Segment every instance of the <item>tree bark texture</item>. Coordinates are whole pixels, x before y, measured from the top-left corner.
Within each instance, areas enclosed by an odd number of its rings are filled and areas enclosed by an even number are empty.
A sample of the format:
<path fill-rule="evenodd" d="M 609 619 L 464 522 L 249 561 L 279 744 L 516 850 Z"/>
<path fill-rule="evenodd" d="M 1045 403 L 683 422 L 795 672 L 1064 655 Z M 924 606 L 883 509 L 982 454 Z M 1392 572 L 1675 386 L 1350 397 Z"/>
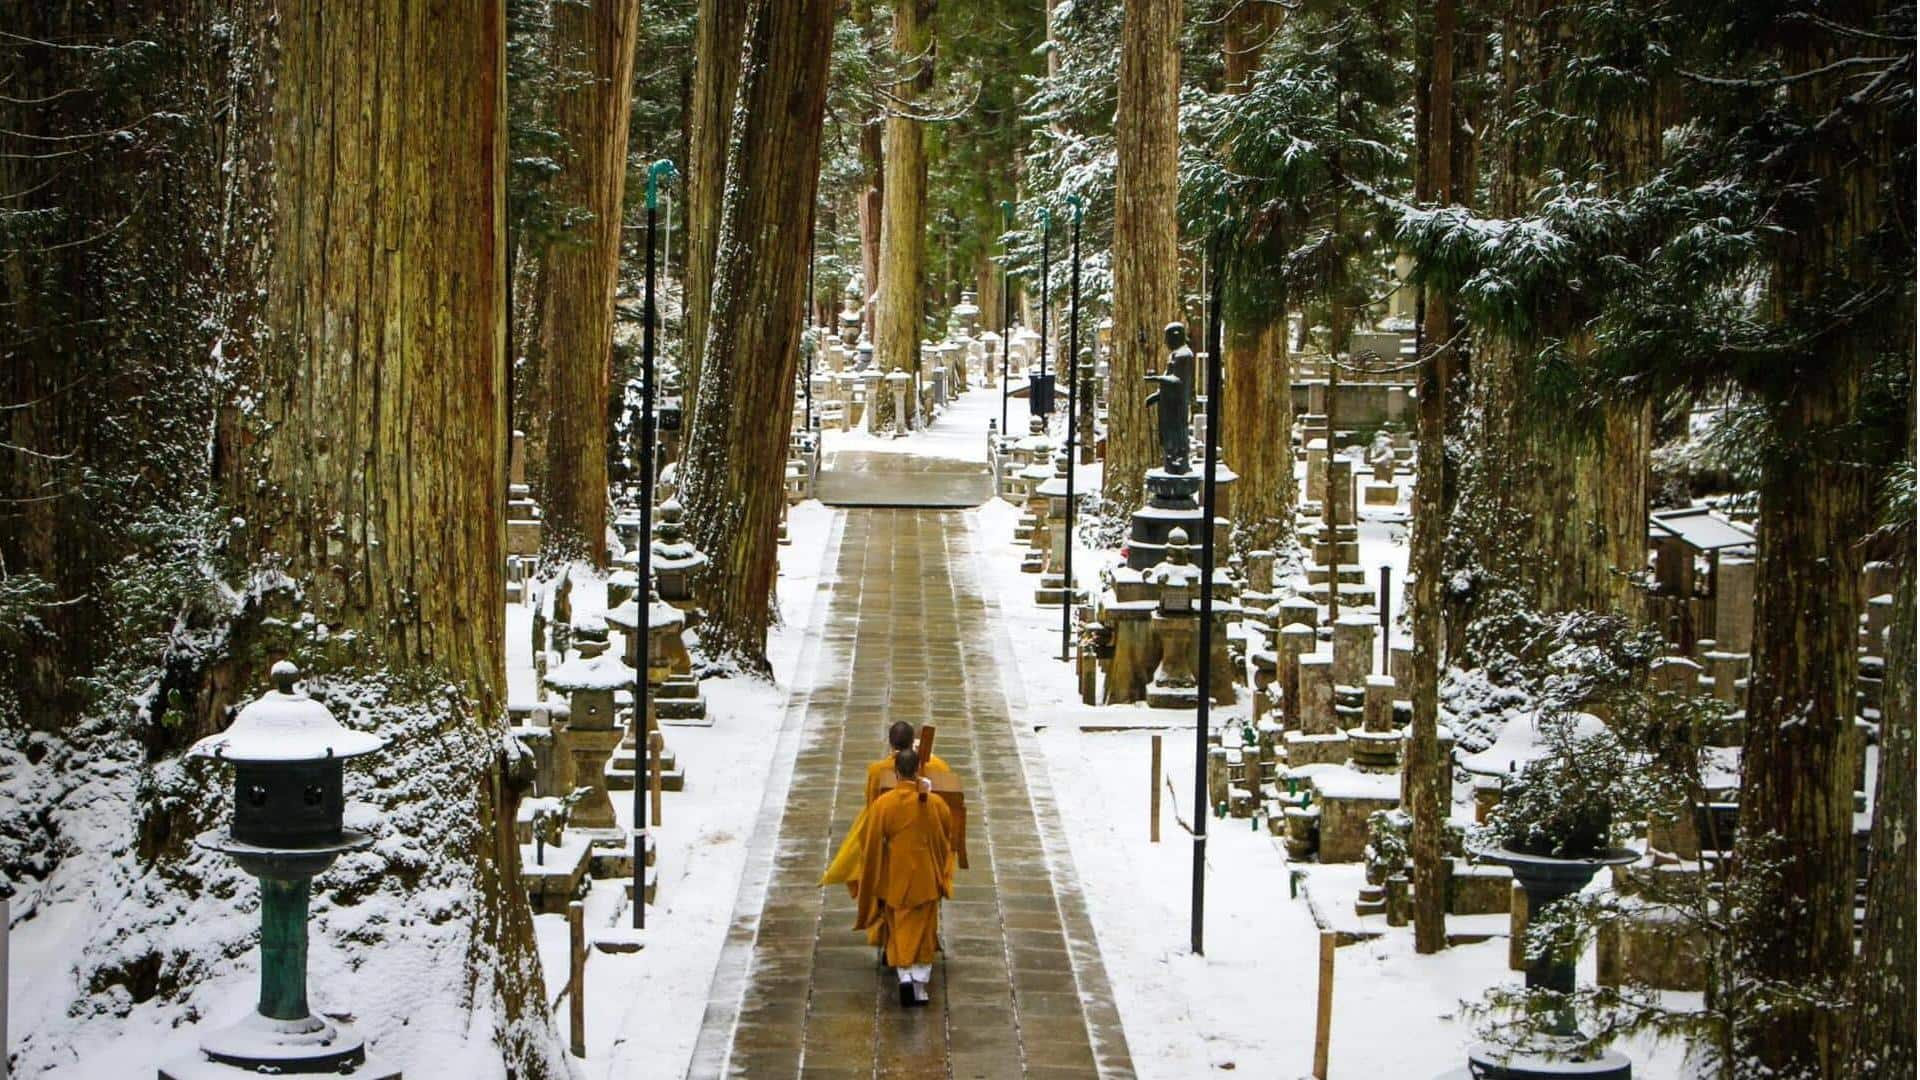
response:
<path fill-rule="evenodd" d="M 1418 953 L 1433 953 L 1445 948 L 1445 861 L 1442 845 L 1444 779 L 1452 763 L 1440 760 L 1438 740 L 1438 689 L 1444 639 L 1440 590 L 1446 523 L 1444 496 L 1447 397 L 1453 364 L 1451 301 L 1443 290 L 1428 288 L 1419 327 L 1420 366 L 1417 423 L 1419 445 L 1410 572 L 1413 590 L 1412 720 L 1403 801 L 1411 804 L 1415 942 Z M 1456 21 L 1455 0 L 1435 0 L 1421 158 L 1423 198 L 1447 200 L 1452 192 L 1453 38 Z"/>
<path fill-rule="evenodd" d="M 1240 550 L 1272 550 L 1291 537 L 1296 494 L 1290 433 L 1292 418 L 1291 383 L 1284 314 L 1266 313 L 1235 319 L 1230 305 L 1224 322 L 1221 444 L 1226 460 L 1240 476 L 1231 505 L 1236 547 Z M 1227 92 L 1245 94 L 1264 50 L 1281 24 L 1281 8 L 1276 4 L 1249 2 L 1237 5 L 1227 19 L 1223 46 Z"/>
<path fill-rule="evenodd" d="M 1800 375 L 1773 406 L 1774 442 L 1762 460 L 1752 675 L 1749 684 L 1736 861 L 1736 975 L 1743 990 L 1759 993 L 1765 1004 L 1737 1034 L 1739 1049 L 1771 1076 L 1842 1075 L 1845 981 L 1852 971 L 1856 852 L 1853 828 L 1855 677 L 1862 543 L 1871 525 L 1868 472 L 1848 449 L 1850 428 L 1857 423 L 1864 377 L 1883 335 L 1845 328 L 1780 359 Z M 1777 323 L 1788 326 L 1803 308 L 1816 307 L 1836 274 L 1864 286 L 1867 270 L 1858 241 L 1878 228 L 1892 139 L 1889 132 L 1850 129 L 1842 138 L 1814 142 L 1791 159 L 1795 181 L 1812 187 L 1808 197 L 1781 207 L 1783 233 L 1774 254 L 1769 296 Z M 1850 91 L 1844 75 L 1808 75 L 1860 50 L 1856 42 L 1832 35 L 1794 32 L 1781 46 L 1792 106 L 1803 116 L 1821 116 Z M 1840 6 L 1829 14 L 1845 24 L 1867 26 L 1885 5 L 1869 0 Z"/>
<path fill-rule="evenodd" d="M 684 495 L 696 542 L 712 559 L 702 643 L 716 655 L 763 671 L 776 572 L 777 530 L 784 504 L 784 464 L 790 431 L 799 328 L 794 316 L 806 273 L 808 212 L 817 189 L 828 61 L 836 8 L 833 0 L 755 0 L 749 11 L 745 59 L 727 168 L 733 178 L 723 207 L 699 411 L 686 448 Z"/>
<path fill-rule="evenodd" d="M 543 556 L 550 561 L 584 560 L 603 570 L 606 564 L 608 410 L 614 307 L 620 254 L 634 57 L 640 11 L 640 0 L 588 0 L 553 6 L 556 47 L 579 69 L 576 78 L 556 92 L 554 121 L 567 142 L 567 156 L 554 188 L 557 200 L 588 215 L 569 237 L 547 251 L 539 282 L 539 323 L 548 389 L 545 452 Z"/>
<path fill-rule="evenodd" d="M 1894 594 L 1895 613 L 1885 650 L 1886 676 L 1872 831 L 1869 844 L 1869 870 L 1864 929 L 1854 980 L 1855 997 L 1847 1074 L 1909 1080 L 1915 1076 L 1916 867 L 1915 856 L 1915 586 L 1911 528 L 1900 532 L 1903 546 L 1901 584 Z"/>
<path fill-rule="evenodd" d="M 891 50 L 898 82 L 890 88 L 897 101 L 884 120 L 883 190 L 878 259 L 879 282 L 875 341 L 877 366 L 883 371 L 919 372 L 920 343 L 925 321 L 927 159 L 923 122 L 901 112 L 912 108 L 932 86 L 934 71 L 933 0 L 895 0 L 892 12 Z M 892 397 L 883 393 L 877 415 L 882 424 L 891 421 Z"/>
<path fill-rule="evenodd" d="M 689 151 L 686 166 L 686 216 L 685 343 L 682 375 L 691 410 L 697 410 L 699 377 L 703 363 L 719 223 L 727 177 L 728 146 L 733 121 L 748 0 L 700 0 L 696 15 L 696 50 L 693 97 L 689 105 Z"/>
<path fill-rule="evenodd" d="M 1145 471 L 1160 464 L 1155 426 L 1146 406 L 1146 374 L 1160 366 L 1163 326 L 1180 318 L 1177 207 L 1181 0 L 1124 0 L 1115 127 L 1117 161 L 1113 249 L 1113 327 L 1107 456 L 1103 484 L 1104 498 L 1120 509 L 1132 509 L 1142 503 Z"/>
<path fill-rule="evenodd" d="M 136 612 L 106 599 L 113 575 L 146 572 L 158 544 L 131 535 L 133 527 L 156 516 L 172 522 L 202 503 L 207 482 L 206 435 L 212 413 L 206 355 L 220 210 L 221 99 L 226 91 L 225 42 L 211 31 L 225 6 L 200 0 L 168 6 L 102 5 L 74 1 L 12 4 L 3 18 L 5 90 L 0 96 L 0 362 L 0 587 L 40 579 L 48 590 L 13 622 L 0 613 L 0 712 L 40 728 L 65 729 L 91 703 L 81 678 L 120 643 L 168 633 L 178 610 Z M 127 76 L 137 52 L 139 76 Z"/>
<path fill-rule="evenodd" d="M 222 490 L 243 522 L 241 547 L 297 588 L 300 607 L 330 631 L 308 642 L 327 679 L 358 681 L 370 696 L 419 696 L 381 718 L 397 733 L 386 752 L 358 769 L 390 770 L 364 793 L 415 859 L 397 859 L 365 885 L 407 905 L 430 889 L 446 918 L 406 932 L 436 943 L 422 985 L 448 988 L 491 1044 L 483 1053 L 523 1078 L 567 1075 L 546 1007 L 513 833 L 514 780 L 504 769 L 505 181 L 504 7 L 496 1 L 455 11 L 391 0 L 346 19 L 331 0 L 278 0 L 245 29 L 248 54 L 266 57 L 269 74 L 236 93 L 235 107 L 260 149 L 235 155 L 271 164 L 254 193 L 273 210 L 250 240 L 237 233 L 228 257 L 263 285 L 257 306 L 232 311 L 219 349 L 234 394 L 219 431 Z M 418 1050 L 401 1035 L 389 1045 Z"/>

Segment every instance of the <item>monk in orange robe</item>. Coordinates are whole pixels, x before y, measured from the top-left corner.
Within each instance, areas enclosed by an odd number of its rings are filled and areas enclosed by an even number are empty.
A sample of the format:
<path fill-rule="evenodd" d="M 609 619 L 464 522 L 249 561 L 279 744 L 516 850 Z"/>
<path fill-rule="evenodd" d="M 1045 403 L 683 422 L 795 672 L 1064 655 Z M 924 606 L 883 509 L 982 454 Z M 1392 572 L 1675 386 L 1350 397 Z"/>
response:
<path fill-rule="evenodd" d="M 889 754 L 867 766 L 864 809 L 857 818 L 821 881 L 823 885 L 845 883 L 851 896 L 858 898 L 860 877 L 865 863 L 864 840 L 867 834 L 867 821 L 872 804 L 891 790 L 895 775 L 895 755 L 904 750 L 913 748 L 916 732 L 906 721 L 894 721 L 888 731 Z M 951 774 L 951 768 L 936 754 L 930 754 L 922 771 L 929 776 L 941 773 Z M 877 945 L 877 935 L 870 935 Z"/>
<path fill-rule="evenodd" d="M 931 782 L 921 778 L 918 752 L 910 748 L 895 754 L 894 767 L 899 783 L 869 806 L 864 844 L 865 861 L 858 888 L 856 929 L 878 930 L 887 963 L 896 970 L 902 1006 L 924 1006 L 929 1002 L 929 984 L 937 941 L 940 900 L 950 898 L 956 854 L 951 842 L 951 813 L 942 799 L 929 797 Z"/>

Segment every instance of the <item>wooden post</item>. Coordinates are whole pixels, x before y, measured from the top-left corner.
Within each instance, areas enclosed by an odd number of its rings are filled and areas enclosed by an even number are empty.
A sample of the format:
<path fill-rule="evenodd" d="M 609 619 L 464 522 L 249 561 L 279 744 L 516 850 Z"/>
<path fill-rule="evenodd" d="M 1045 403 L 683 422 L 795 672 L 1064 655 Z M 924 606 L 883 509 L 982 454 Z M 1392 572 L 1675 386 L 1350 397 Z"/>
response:
<path fill-rule="evenodd" d="M 1162 773 L 1162 736 L 1156 732 L 1151 738 L 1150 813 L 1150 841 L 1157 844 L 1160 840 L 1161 797 L 1160 790 L 1160 777 Z"/>
<path fill-rule="evenodd" d="M 578 900 L 568 904 L 569 952 L 569 1014 L 570 1052 L 577 1057 L 585 1057 L 584 973 L 586 950 L 584 923 L 584 904 Z"/>
<path fill-rule="evenodd" d="M 1336 942 L 1335 933 L 1323 930 L 1320 935 L 1319 979 L 1312 1076 L 1317 1080 L 1326 1080 L 1327 1076 L 1333 994 L 1334 963 Z"/>
<path fill-rule="evenodd" d="M 658 825 L 661 819 L 662 809 L 662 754 L 664 746 L 664 739 L 662 733 L 655 731 L 649 733 L 648 740 L 651 751 L 649 784 L 651 799 L 651 815 L 653 824 Z"/>

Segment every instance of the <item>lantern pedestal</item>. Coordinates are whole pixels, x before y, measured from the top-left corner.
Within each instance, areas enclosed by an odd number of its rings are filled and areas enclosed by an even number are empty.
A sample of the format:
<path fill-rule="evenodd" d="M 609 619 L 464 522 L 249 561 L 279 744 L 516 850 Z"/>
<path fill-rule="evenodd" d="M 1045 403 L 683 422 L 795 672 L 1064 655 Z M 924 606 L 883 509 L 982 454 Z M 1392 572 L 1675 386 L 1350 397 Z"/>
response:
<path fill-rule="evenodd" d="M 378 736 L 341 727 L 322 703 L 297 690 L 298 669 L 283 660 L 271 669 L 276 688 L 247 705 L 227 730 L 197 742 L 189 754 L 234 764 L 234 810 L 230 828 L 201 833 L 195 844 L 226 855 L 260 883 L 260 987 L 257 1010 L 236 1024 L 202 1036 L 199 1056 L 161 1067 L 159 1080 L 192 1080 L 272 1074 L 353 1076 L 369 1080 L 398 1080 L 399 1071 L 368 1061 L 364 1039 L 349 1026 L 312 1014 L 307 999 L 308 914 L 311 878 L 329 868 L 340 854 L 372 846 L 371 834 L 343 828 L 342 762 L 379 749 L 384 743 Z"/>

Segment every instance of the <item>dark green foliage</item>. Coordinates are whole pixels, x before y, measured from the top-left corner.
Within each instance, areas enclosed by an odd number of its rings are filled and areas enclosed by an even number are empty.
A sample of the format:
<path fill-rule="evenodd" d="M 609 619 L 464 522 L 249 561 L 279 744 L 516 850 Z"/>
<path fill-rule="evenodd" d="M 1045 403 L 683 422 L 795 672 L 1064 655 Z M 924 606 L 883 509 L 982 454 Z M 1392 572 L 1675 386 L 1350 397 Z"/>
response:
<path fill-rule="evenodd" d="M 1229 279 L 1225 308 L 1230 316 L 1268 320 L 1294 312 L 1324 323 L 1336 304 L 1350 320 L 1384 297 L 1387 281 L 1384 264 L 1391 256 L 1391 201 L 1410 191 L 1413 69 L 1409 61 L 1411 10 L 1395 0 L 1373 0 L 1365 4 L 1308 3 L 1290 11 L 1243 96 L 1189 88 L 1183 102 L 1182 216 L 1200 234 L 1226 233 Z M 1340 327 L 1322 347 L 1343 346 L 1347 327 Z"/>

